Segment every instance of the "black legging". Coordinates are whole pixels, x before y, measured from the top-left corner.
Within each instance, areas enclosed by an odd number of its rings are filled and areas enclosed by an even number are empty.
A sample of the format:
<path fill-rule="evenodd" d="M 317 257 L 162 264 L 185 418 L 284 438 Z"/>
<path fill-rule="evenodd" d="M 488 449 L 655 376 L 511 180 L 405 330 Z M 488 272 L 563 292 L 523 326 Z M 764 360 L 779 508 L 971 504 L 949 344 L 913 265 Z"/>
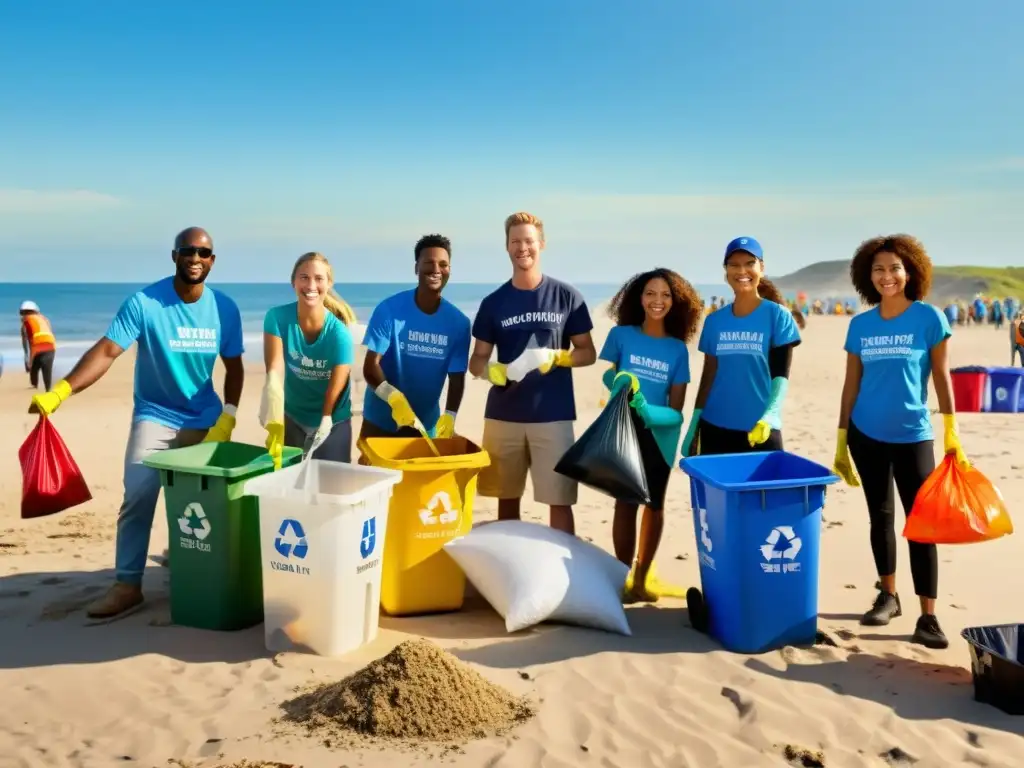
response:
<path fill-rule="evenodd" d="M 896 550 L 894 480 L 906 515 L 911 513 L 918 490 L 935 468 L 932 440 L 907 444 L 884 443 L 865 436 L 851 421 L 848 431 L 848 448 L 861 480 L 870 518 L 870 539 L 878 576 L 895 575 L 897 558 Z M 936 545 L 908 541 L 911 569 L 916 595 L 926 598 L 937 599 L 938 562 Z"/>
<path fill-rule="evenodd" d="M 50 390 L 52 378 L 52 371 L 55 354 L 55 351 L 45 351 L 36 354 L 33 358 L 30 368 L 30 383 L 33 388 L 38 388 L 40 373 L 42 374 L 43 384 L 46 391 Z"/>
<path fill-rule="evenodd" d="M 701 418 L 698 428 L 699 455 L 716 455 L 725 454 L 783 450 L 783 441 L 781 431 L 773 429 L 768 439 L 765 443 L 754 446 L 749 445 L 748 432 L 723 428 L 712 424 Z"/>

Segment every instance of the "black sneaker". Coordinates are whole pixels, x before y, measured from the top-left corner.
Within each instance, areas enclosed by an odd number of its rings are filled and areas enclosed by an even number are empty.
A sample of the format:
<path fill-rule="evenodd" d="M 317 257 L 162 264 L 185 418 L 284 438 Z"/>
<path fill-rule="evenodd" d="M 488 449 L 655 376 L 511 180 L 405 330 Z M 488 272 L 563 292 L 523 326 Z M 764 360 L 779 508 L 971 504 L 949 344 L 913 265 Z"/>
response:
<path fill-rule="evenodd" d="M 697 631 L 706 634 L 709 629 L 709 618 L 707 606 L 703 598 L 701 591 L 695 587 L 687 589 L 686 598 L 688 614 L 692 627 Z"/>
<path fill-rule="evenodd" d="M 880 589 L 871 609 L 862 616 L 860 623 L 866 626 L 883 626 L 888 625 L 891 619 L 902 615 L 901 604 L 898 596 Z"/>
<path fill-rule="evenodd" d="M 944 649 L 948 647 L 949 643 L 939 624 L 935 615 L 929 614 L 924 614 L 918 619 L 912 641 L 931 649 Z"/>

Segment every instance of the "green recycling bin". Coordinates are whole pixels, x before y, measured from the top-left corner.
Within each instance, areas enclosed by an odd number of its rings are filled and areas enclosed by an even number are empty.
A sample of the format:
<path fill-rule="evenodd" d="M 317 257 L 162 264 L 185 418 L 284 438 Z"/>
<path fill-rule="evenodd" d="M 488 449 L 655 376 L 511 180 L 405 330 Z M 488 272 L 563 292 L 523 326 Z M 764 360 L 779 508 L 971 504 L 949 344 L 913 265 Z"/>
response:
<path fill-rule="evenodd" d="M 263 605 L 258 497 L 246 495 L 244 487 L 247 480 L 273 470 L 273 463 L 264 447 L 232 442 L 210 442 L 155 453 L 143 460 L 143 464 L 160 471 L 168 522 L 171 620 L 177 625 L 214 630 L 237 630 L 253 626 L 263 621 Z M 286 466 L 301 460 L 301 449 L 285 447 L 281 465 Z"/>

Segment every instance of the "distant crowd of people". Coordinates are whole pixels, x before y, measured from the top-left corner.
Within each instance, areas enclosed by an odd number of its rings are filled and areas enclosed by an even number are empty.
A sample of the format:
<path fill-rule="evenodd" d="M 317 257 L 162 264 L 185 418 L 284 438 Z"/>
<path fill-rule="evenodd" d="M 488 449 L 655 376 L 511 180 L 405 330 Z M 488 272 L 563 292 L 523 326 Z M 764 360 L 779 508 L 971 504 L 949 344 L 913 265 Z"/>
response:
<path fill-rule="evenodd" d="M 660 592 L 653 565 L 663 530 L 666 491 L 677 457 L 783 449 L 783 409 L 805 309 L 789 303 L 765 276 L 763 247 L 752 237 L 737 237 L 724 248 L 722 266 L 732 301 L 717 300 L 711 313 L 693 286 L 675 271 L 660 267 L 629 278 L 608 309 L 616 324 L 599 351 L 593 345 L 591 312 L 575 287 L 543 273 L 544 223 L 522 211 L 506 218 L 503 234 L 512 277 L 484 298 L 473 321 L 442 296 L 452 271 L 452 242 L 438 234 L 421 237 L 412 250 L 416 287 L 393 295 L 374 308 L 365 333 L 363 437 L 454 436 L 467 373 L 490 383 L 481 442 L 492 461 L 479 477 L 479 494 L 497 499 L 499 520 L 518 519 L 528 475 L 536 502 L 549 506 L 551 526 L 574 534 L 577 483 L 554 469 L 575 440 L 576 407 L 571 369 L 607 362 L 603 381 L 611 394 L 626 390 L 643 441 L 650 498 L 637 527 L 638 505 L 619 500 L 614 506 L 613 539 L 616 556 L 630 567 L 625 600 L 654 601 Z M 232 438 L 244 382 L 242 321 L 237 304 L 223 292 L 204 285 L 217 259 L 210 234 L 190 227 L 177 235 L 171 252 L 175 273 L 127 297 L 104 335 L 59 382 L 33 397 L 29 411 L 51 416 L 67 399 L 98 381 L 124 351 L 137 344 L 132 423 L 124 458 L 124 496 L 117 521 L 115 584 L 86 610 L 91 618 L 115 618 L 141 606 L 143 575 L 160 487 L 159 473 L 140 462 L 155 451 Z M 903 611 L 895 587 L 896 555 L 894 483 L 908 514 L 917 491 L 935 466 L 927 384 L 933 381 L 943 421 L 943 451 L 967 464 L 957 433 L 946 344 L 952 330 L 945 314 L 924 301 L 931 284 L 932 264 L 922 244 L 908 235 L 864 241 L 850 263 L 853 288 L 870 309 L 853 316 L 846 336 L 846 374 L 840 400 L 834 471 L 852 486 L 863 486 L 871 524 L 870 543 L 878 573 L 877 596 L 862 623 L 886 625 Z M 356 358 L 349 326 L 356 317 L 334 290 L 334 272 L 326 256 L 312 251 L 299 257 L 289 273 L 296 300 L 267 310 L 263 327 L 265 379 L 259 412 L 269 454 L 280 468 L 284 445 L 302 448 L 321 460 L 352 462 L 350 372 Z M 938 560 L 935 545 L 910 542 L 911 570 L 921 606 L 913 641 L 938 649 L 949 644 L 936 618 Z M 44 356 L 54 336 L 36 306 L 22 309 L 34 349 L 25 366 L 49 376 Z M 703 367 L 685 436 L 683 408 L 691 379 L 688 345 L 699 333 Z M 686 593 L 696 627 L 707 614 L 699 589 Z M 213 370 L 219 356 L 225 367 L 222 396 L 214 389 Z"/>

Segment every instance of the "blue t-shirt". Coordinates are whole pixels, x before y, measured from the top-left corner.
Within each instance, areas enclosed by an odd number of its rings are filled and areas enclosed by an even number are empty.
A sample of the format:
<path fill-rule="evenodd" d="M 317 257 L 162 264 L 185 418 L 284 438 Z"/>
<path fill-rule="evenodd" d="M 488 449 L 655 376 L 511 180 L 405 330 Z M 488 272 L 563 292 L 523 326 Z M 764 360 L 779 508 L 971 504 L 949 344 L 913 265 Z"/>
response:
<path fill-rule="evenodd" d="M 686 384 L 690 381 L 688 346 L 681 340 L 673 337 L 650 337 L 638 326 L 615 326 L 610 331 L 603 346 L 599 358 L 613 364 L 618 372 L 630 372 L 638 378 L 641 392 L 648 403 L 655 406 L 669 406 L 670 389 L 673 385 Z"/>
<path fill-rule="evenodd" d="M 799 331 L 791 312 L 785 307 L 769 300 L 762 300 L 759 306 L 747 317 L 735 317 L 732 303 L 705 318 L 698 348 L 703 354 L 717 357 L 717 370 L 701 418 L 720 428 L 748 432 L 764 415 L 772 389 L 768 355 L 770 349 L 800 343 Z M 769 426 L 780 430 L 781 424 L 776 421 Z"/>
<path fill-rule="evenodd" d="M 473 336 L 481 341 L 496 345 L 498 362 L 506 364 L 513 362 L 531 345 L 555 349 L 569 350 L 571 337 L 590 332 L 593 326 L 587 306 L 581 294 L 572 286 L 545 275 L 539 286 L 532 290 L 520 290 L 509 281 L 483 299 L 473 324 Z M 576 414 L 571 368 L 557 367 L 545 374 L 534 371 L 521 381 L 502 387 L 493 386 L 489 392 L 484 418 L 521 423 L 543 423 L 575 420 Z"/>
<path fill-rule="evenodd" d="M 438 309 L 432 314 L 425 313 L 416 305 L 414 289 L 396 294 L 386 299 L 374 309 L 364 336 L 364 343 L 368 350 L 381 355 L 380 365 L 387 382 L 405 395 L 418 418 L 426 429 L 432 430 L 440 415 L 439 399 L 448 374 L 466 373 L 468 363 L 470 336 L 470 319 L 453 304 L 443 299 Z M 364 403 L 363 418 L 381 428 L 393 432 L 399 429 L 392 419 L 390 406 L 367 387 Z"/>
<path fill-rule="evenodd" d="M 858 430 L 876 441 L 888 443 L 914 443 L 934 439 L 927 402 L 928 381 L 931 370 L 930 350 L 951 335 L 950 327 L 944 315 L 936 308 L 923 302 L 915 302 L 899 316 L 887 320 L 882 318 L 878 306 L 857 316 L 851 321 L 844 350 L 861 358 L 863 370 L 859 391 L 850 419 Z"/>
<path fill-rule="evenodd" d="M 330 312 L 325 312 L 325 322 L 314 342 L 307 341 L 298 323 L 298 302 L 293 302 L 270 309 L 265 315 L 264 332 L 280 338 L 282 342 L 285 364 L 284 389 L 286 414 L 295 422 L 309 429 L 316 429 L 322 420 L 324 401 L 334 369 L 340 365 L 352 365 L 354 358 L 351 334 L 345 324 Z M 350 377 L 331 415 L 335 423 L 351 418 Z"/>
<path fill-rule="evenodd" d="M 168 277 L 139 291 L 123 303 L 106 332 L 105 337 L 125 350 L 138 341 L 135 369 L 133 420 L 154 422 L 174 429 L 209 429 L 222 413 L 222 403 L 214 387 L 212 373 L 218 356 L 229 359 L 240 357 L 244 351 L 240 311 L 234 301 L 219 291 L 206 286 L 197 302 L 185 303 L 174 289 L 174 277 Z"/>

